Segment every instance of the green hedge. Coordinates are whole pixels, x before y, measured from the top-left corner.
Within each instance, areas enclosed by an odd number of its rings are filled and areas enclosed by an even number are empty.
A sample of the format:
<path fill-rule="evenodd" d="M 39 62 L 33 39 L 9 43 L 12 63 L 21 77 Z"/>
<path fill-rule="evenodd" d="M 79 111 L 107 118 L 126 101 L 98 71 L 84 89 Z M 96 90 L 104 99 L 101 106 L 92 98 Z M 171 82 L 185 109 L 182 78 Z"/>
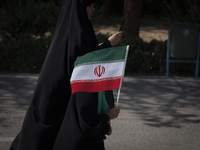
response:
<path fill-rule="evenodd" d="M 11 38 L 8 36 L 3 36 L 0 41 L 0 72 L 11 72 L 34 73 L 39 73 L 46 55 L 52 37 L 45 37 L 45 36 L 38 38 L 20 36 L 17 38 Z M 154 40 L 148 43 L 139 38 L 133 39 L 125 39 L 121 41 L 119 45 L 130 45 L 130 47 L 126 69 L 126 75 L 152 75 L 156 76 L 165 75 L 166 67 L 166 61 L 167 41 L 160 41 Z M 174 75 L 189 76 L 193 77 L 194 75 L 195 66 L 192 64 L 170 64 L 170 75 Z M 108 35 L 98 34 L 97 37 L 99 42 L 105 41 L 108 37 Z"/>
<path fill-rule="evenodd" d="M 22 1 L 18 1 L 18 3 L 15 3 L 15 1 L 9 2 L 12 0 L 9 0 L 4 7 L 0 8 L 0 19 L 4 21 L 0 21 L 0 35 L 8 34 L 12 36 L 17 38 L 17 36 L 22 34 L 27 36 L 38 35 L 42 35 L 47 32 L 53 32 L 55 27 L 60 9 L 52 2 L 47 3 L 41 2 L 35 2 L 35 0 L 30 0 L 25 3 L 25 5 Z"/>
<path fill-rule="evenodd" d="M 130 45 L 130 48 L 128 57 L 126 70 L 127 74 L 146 75 L 163 75 L 165 71 L 166 45 L 166 40 L 165 42 L 159 41 L 154 40 L 149 43 L 145 42 L 141 39 L 140 38 L 136 38 L 136 39 L 127 39 L 121 42 L 120 45 Z"/>
<path fill-rule="evenodd" d="M 17 38 L 3 37 L 0 43 L 0 72 L 21 72 L 38 73 L 40 70 L 46 55 L 47 51 L 50 41 L 50 37 L 41 37 L 38 39 L 31 37 L 27 37 L 21 36 Z"/>

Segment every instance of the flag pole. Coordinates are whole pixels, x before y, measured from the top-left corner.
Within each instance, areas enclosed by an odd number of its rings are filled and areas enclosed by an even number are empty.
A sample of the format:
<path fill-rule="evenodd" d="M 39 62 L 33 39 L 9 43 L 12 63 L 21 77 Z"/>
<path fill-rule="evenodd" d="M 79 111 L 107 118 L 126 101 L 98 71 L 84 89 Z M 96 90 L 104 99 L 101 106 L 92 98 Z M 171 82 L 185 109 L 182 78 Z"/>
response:
<path fill-rule="evenodd" d="M 122 72 L 123 70 L 120 82 L 120 86 L 119 86 L 117 100 L 116 105 L 118 108 L 119 102 L 119 98 L 122 85 L 122 83 L 124 76 L 125 69 L 128 55 L 129 48 L 129 44 L 128 46 L 127 44 L 125 57 L 123 69 Z"/>

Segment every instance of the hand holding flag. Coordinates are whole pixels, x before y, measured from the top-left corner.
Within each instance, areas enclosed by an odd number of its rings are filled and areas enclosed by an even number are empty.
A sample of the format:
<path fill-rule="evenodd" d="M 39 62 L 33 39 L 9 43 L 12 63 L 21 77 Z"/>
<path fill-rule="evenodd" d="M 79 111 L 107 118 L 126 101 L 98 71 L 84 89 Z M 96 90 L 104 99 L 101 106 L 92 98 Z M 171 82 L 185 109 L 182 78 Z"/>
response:
<path fill-rule="evenodd" d="M 120 109 L 117 107 L 115 107 L 108 112 L 108 116 L 110 120 L 113 119 L 117 118 L 120 112 Z"/>

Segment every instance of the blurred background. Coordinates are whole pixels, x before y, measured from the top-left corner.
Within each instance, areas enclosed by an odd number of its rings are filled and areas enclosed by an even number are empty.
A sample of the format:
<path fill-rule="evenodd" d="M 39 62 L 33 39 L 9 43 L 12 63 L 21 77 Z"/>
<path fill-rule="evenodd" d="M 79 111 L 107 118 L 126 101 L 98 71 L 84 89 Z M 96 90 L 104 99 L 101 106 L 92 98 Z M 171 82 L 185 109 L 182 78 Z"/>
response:
<path fill-rule="evenodd" d="M 95 4 L 96 11 L 93 17 L 92 21 L 99 43 L 104 41 L 113 33 L 117 32 L 123 19 L 125 18 L 125 22 L 123 30 L 124 34 L 124 38 L 119 45 L 130 45 L 130 50 L 126 70 L 126 75 L 145 76 L 143 75 L 154 76 L 164 76 L 166 68 L 167 36 L 172 24 L 177 23 L 185 23 L 200 24 L 200 0 L 141 0 L 98 0 Z M 54 32 L 62 3 L 62 0 L 0 0 L 0 73 L 39 73 L 41 68 Z M 195 69 L 195 64 L 171 64 L 170 75 L 189 76 L 193 77 Z"/>

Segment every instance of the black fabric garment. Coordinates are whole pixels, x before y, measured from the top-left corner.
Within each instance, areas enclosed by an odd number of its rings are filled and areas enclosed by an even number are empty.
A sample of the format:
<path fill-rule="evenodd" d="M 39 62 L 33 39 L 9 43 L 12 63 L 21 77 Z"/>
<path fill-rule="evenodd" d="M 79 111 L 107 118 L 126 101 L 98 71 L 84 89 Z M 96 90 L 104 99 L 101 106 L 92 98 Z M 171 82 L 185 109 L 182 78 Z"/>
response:
<path fill-rule="evenodd" d="M 59 133 L 53 149 L 54 150 L 104 150 L 104 144 L 103 140 L 105 139 L 105 135 L 110 133 L 111 128 L 107 114 L 100 115 L 98 114 L 97 113 L 98 97 L 97 93 L 87 93 L 79 92 L 74 94 L 73 94 L 70 99 L 67 111 Z M 114 101 L 112 93 L 112 91 L 106 91 L 106 99 L 110 108 L 114 108 Z"/>
<path fill-rule="evenodd" d="M 10 150 L 51 150 L 53 146 L 65 114 L 67 107 L 71 94 L 70 82 L 70 78 L 73 67 L 73 63 L 77 56 L 82 55 L 94 49 L 98 46 L 96 38 L 93 29 L 89 20 L 88 19 L 86 11 L 86 7 L 91 4 L 95 0 L 64 0 L 63 5 L 57 24 L 55 32 L 44 63 L 36 86 L 30 106 L 26 114 L 22 128 L 20 132 L 15 139 L 12 144 Z"/>
<path fill-rule="evenodd" d="M 109 117 L 105 114 L 106 115 L 101 115 L 97 114 L 98 97 L 98 93 L 92 93 L 78 92 L 72 95 L 71 95 L 66 113 L 62 124 L 56 140 L 55 143 L 53 150 L 105 150 L 104 145 L 104 143 L 105 135 L 111 133 L 111 129 L 109 121 Z M 106 100 L 110 108 L 114 108 L 114 102 L 113 91 L 106 91 L 105 94 Z M 101 49 L 111 47 L 111 45 L 109 41 L 108 40 L 99 46 L 95 48 L 97 49 Z"/>

